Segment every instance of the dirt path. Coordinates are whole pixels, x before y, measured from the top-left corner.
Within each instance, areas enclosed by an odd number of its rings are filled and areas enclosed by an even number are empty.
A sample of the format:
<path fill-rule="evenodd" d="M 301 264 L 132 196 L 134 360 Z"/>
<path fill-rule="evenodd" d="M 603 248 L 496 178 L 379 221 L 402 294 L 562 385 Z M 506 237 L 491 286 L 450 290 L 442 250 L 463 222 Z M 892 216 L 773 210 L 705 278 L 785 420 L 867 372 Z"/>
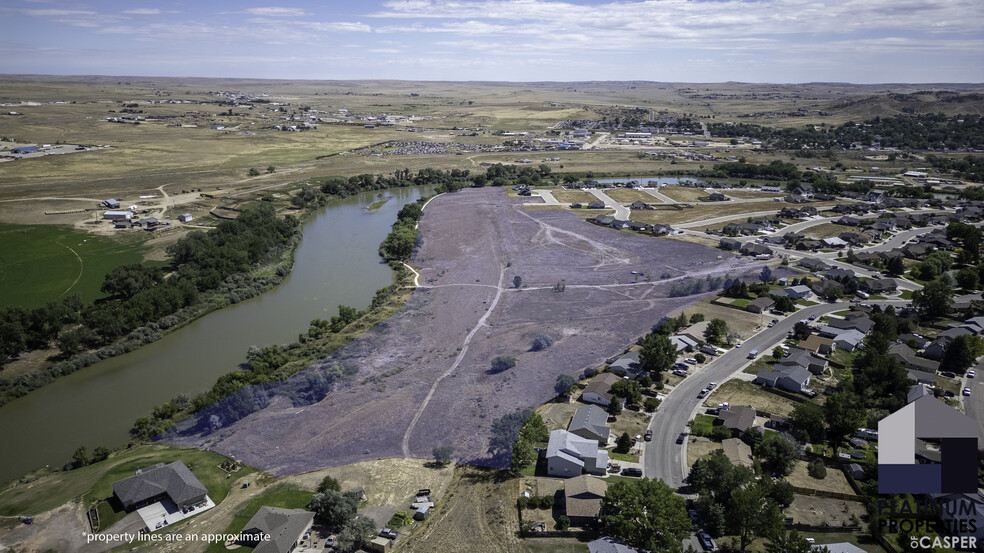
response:
<path fill-rule="evenodd" d="M 505 276 L 505 267 L 501 267 L 496 294 L 488 308 L 476 325 L 465 338 L 461 349 L 450 368 L 446 371 L 434 382 L 425 398 L 418 409 L 404 435 L 402 443 L 403 454 L 407 458 L 411 458 L 410 444 L 410 437 L 417 423 L 433 396 L 442 380 L 450 376 L 461 363 L 467 353 L 469 344 L 479 330 L 486 325 L 487 320 L 494 310 L 503 293 L 503 283 Z"/>
<path fill-rule="evenodd" d="M 59 242 L 57 243 L 64 247 L 74 254 L 77 259 L 79 263 L 79 273 L 75 279 L 67 289 L 58 296 L 60 298 L 66 295 L 77 284 L 81 277 L 84 271 L 84 263 L 82 259 L 75 250 L 68 246 Z"/>

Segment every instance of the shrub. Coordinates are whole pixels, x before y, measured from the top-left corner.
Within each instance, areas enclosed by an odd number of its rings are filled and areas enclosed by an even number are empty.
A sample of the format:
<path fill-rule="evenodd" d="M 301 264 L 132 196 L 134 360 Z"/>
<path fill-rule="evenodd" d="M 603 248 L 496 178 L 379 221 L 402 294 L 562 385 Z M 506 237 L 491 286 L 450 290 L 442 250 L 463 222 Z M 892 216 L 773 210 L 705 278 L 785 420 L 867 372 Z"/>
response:
<path fill-rule="evenodd" d="M 711 433 L 711 438 L 721 440 L 727 439 L 731 437 L 731 430 L 723 426 L 714 426 Z"/>
<path fill-rule="evenodd" d="M 495 374 L 503 372 L 512 368 L 516 365 L 516 359 L 512 356 L 498 356 L 492 360 L 490 373 Z"/>
<path fill-rule="evenodd" d="M 553 345 L 554 341 L 549 335 L 545 334 L 538 334 L 533 341 L 530 350 L 535 352 L 544 350 L 548 348 Z"/>
<path fill-rule="evenodd" d="M 818 459 L 815 459 L 809 463 L 807 468 L 808 474 L 812 477 L 816 479 L 824 479 L 826 476 L 827 470 L 822 460 Z"/>

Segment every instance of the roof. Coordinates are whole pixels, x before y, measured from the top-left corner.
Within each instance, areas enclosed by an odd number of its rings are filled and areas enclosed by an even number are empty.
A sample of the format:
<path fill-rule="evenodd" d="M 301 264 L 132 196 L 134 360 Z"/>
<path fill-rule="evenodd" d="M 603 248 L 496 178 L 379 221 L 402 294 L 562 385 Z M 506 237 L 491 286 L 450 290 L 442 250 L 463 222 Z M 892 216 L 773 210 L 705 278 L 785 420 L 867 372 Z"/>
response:
<path fill-rule="evenodd" d="M 803 285 L 795 285 L 797 286 L 792 286 L 785 289 L 785 291 L 789 292 L 793 292 L 799 294 L 809 294 L 813 291 L 807 286 Z"/>
<path fill-rule="evenodd" d="M 611 429 L 607 425 L 608 415 L 605 410 L 595 405 L 589 405 L 578 408 L 575 412 L 570 422 L 567 431 L 574 433 L 579 430 L 586 430 L 591 434 L 603 440 L 607 440 Z"/>
<path fill-rule="evenodd" d="M 288 553 L 292 545 L 298 540 L 314 519 L 314 513 L 301 509 L 290 509 L 262 506 L 245 526 L 243 532 L 256 531 L 270 536 L 270 541 L 260 541 L 254 549 L 254 553 Z"/>
<path fill-rule="evenodd" d="M 865 553 L 865 550 L 855 545 L 848 542 L 837 542 L 839 543 L 816 545 L 813 546 L 813 550 L 816 551 L 822 550 L 822 548 L 826 548 L 831 553 Z"/>
<path fill-rule="evenodd" d="M 755 414 L 755 409 L 749 405 L 732 406 L 728 409 L 723 409 L 719 411 L 718 417 L 726 428 L 733 429 L 741 431 L 751 427 L 754 422 Z"/>
<path fill-rule="evenodd" d="M 585 475 L 566 480 L 565 485 L 566 514 L 570 517 L 576 517 L 593 518 L 599 515 L 602 500 L 607 490 L 607 483 L 601 479 Z"/>
<path fill-rule="evenodd" d="M 622 369 L 628 372 L 636 370 L 639 368 L 639 351 L 631 351 L 622 356 L 610 365 L 610 369 Z"/>
<path fill-rule="evenodd" d="M 753 465 L 752 451 L 749 445 L 737 438 L 728 438 L 722 442 L 724 453 L 732 464 L 750 467 Z"/>
<path fill-rule="evenodd" d="M 613 384 L 621 379 L 620 377 L 612 373 L 602 373 L 591 380 L 591 381 L 585 388 L 583 393 L 593 392 L 609 400 L 613 397 L 609 392 L 612 385 Z"/>
<path fill-rule="evenodd" d="M 600 454 L 597 441 L 580 437 L 567 431 L 558 429 L 551 431 L 546 454 L 546 458 L 557 457 L 562 457 L 569 461 L 579 465 L 584 465 L 583 459 L 588 458 L 597 458 Z M 607 455 L 607 451 L 603 452 Z"/>
<path fill-rule="evenodd" d="M 747 304 L 746 308 L 753 307 L 758 308 L 764 310 L 770 307 L 775 304 L 775 300 L 770 297 L 762 297 L 756 299 L 752 301 Z"/>
<path fill-rule="evenodd" d="M 207 490 L 182 461 L 175 461 L 168 464 L 160 464 L 140 470 L 136 475 L 113 483 L 112 487 L 115 494 L 126 507 L 164 493 L 175 503 L 179 505 L 207 494 Z"/>
<path fill-rule="evenodd" d="M 835 341 L 829 338 L 824 338 L 817 335 L 810 335 L 809 337 L 798 344 L 799 348 L 810 351 L 815 352 L 824 346 L 831 347 Z"/>
<path fill-rule="evenodd" d="M 587 545 L 589 553 L 638 553 L 638 550 L 627 545 L 611 537 L 604 537 L 588 543 Z"/>

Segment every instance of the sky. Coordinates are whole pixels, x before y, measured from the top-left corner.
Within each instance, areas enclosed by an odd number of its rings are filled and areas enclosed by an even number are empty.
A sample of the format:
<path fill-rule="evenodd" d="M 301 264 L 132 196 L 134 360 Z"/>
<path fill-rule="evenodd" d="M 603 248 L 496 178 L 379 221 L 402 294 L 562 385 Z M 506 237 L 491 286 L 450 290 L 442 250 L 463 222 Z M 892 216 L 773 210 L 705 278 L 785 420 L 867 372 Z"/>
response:
<path fill-rule="evenodd" d="M 567 81 L 614 80 L 799 83 L 806 82 L 899 83 L 984 82 L 984 0 L 541 0 L 301 0 L 272 3 L 197 1 L 0 0 L 0 73 L 300 79 L 397 79 L 443 81 Z"/>

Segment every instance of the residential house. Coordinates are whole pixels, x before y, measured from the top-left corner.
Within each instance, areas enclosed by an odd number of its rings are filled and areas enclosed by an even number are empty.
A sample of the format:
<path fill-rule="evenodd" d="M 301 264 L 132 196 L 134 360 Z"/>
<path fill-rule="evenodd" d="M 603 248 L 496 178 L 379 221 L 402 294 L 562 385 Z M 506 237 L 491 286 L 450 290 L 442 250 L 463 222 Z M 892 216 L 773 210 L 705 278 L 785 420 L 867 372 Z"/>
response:
<path fill-rule="evenodd" d="M 830 354 L 835 348 L 834 344 L 834 340 L 816 335 L 810 335 L 807 339 L 800 342 L 797 347 L 806 351 L 822 355 Z"/>
<path fill-rule="evenodd" d="M 184 223 L 185 223 L 189 222 L 193 220 L 193 216 L 189 213 L 185 213 L 178 216 L 178 221 Z"/>
<path fill-rule="evenodd" d="M 608 215 L 599 215 L 594 218 L 595 223 L 604 226 L 610 226 L 615 220 L 614 216 Z"/>
<path fill-rule="evenodd" d="M 920 335 L 916 335 L 911 333 L 899 334 L 898 339 L 902 342 L 917 350 L 921 350 L 927 347 L 931 342 L 931 340 Z"/>
<path fill-rule="evenodd" d="M 748 404 L 741 406 L 732 406 L 719 410 L 718 418 L 715 423 L 720 424 L 736 433 L 739 433 L 753 426 L 756 412 L 754 408 Z"/>
<path fill-rule="evenodd" d="M 729 238 L 725 237 L 720 240 L 719 247 L 726 250 L 739 250 L 742 246 L 742 242 L 738 240 L 733 238 Z"/>
<path fill-rule="evenodd" d="M 638 550 L 625 544 L 622 542 L 610 537 L 603 537 L 587 544 L 588 550 L 589 553 L 639 553 Z"/>
<path fill-rule="evenodd" d="M 816 545 L 812 546 L 812 550 L 817 553 L 825 549 L 829 553 L 865 553 L 865 550 L 849 542 L 839 542 L 830 544 Z"/>
<path fill-rule="evenodd" d="M 809 298 L 812 294 L 812 290 L 808 286 L 802 285 L 796 285 L 784 289 L 786 296 L 794 300 Z"/>
<path fill-rule="evenodd" d="M 136 471 L 135 475 L 112 484 L 114 494 L 124 508 L 129 511 L 166 500 L 173 502 L 180 509 L 184 510 L 208 501 L 207 490 L 181 460 L 167 464 L 161 463 Z"/>
<path fill-rule="evenodd" d="M 551 476 L 571 477 L 579 476 L 583 473 L 602 475 L 606 473 L 608 462 L 608 450 L 599 449 L 597 441 L 580 437 L 565 430 L 558 430 L 551 431 L 546 453 L 547 469 L 547 474 Z"/>
<path fill-rule="evenodd" d="M 749 302 L 746 306 L 745 310 L 754 313 L 763 313 L 775 305 L 775 300 L 770 297 L 761 297 Z"/>
<path fill-rule="evenodd" d="M 798 261 L 798 265 L 809 270 L 818 271 L 824 271 L 833 267 L 820 260 L 815 258 L 809 258 L 805 257 Z"/>
<path fill-rule="evenodd" d="M 851 352 L 858 348 L 862 343 L 866 334 L 854 329 L 849 329 L 839 334 L 834 338 L 832 339 L 835 347 L 839 350 Z"/>
<path fill-rule="evenodd" d="M 760 244 L 750 243 L 745 243 L 740 250 L 743 254 L 756 256 L 765 255 L 771 256 L 774 252 L 768 247 Z"/>
<path fill-rule="evenodd" d="M 241 533 L 241 539 L 236 543 L 254 548 L 253 553 L 290 553 L 296 549 L 303 536 L 311 529 L 314 518 L 314 513 L 303 509 L 288 509 L 262 506 L 247 523 Z"/>
<path fill-rule="evenodd" d="M 130 211 L 115 211 L 111 210 L 109 211 L 105 211 L 102 218 L 104 219 L 116 221 L 119 220 L 130 221 L 133 217 L 133 213 Z"/>
<path fill-rule="evenodd" d="M 691 352 L 698 348 L 698 343 L 690 337 L 685 335 L 674 335 L 670 337 L 671 342 L 676 348 L 677 352 Z"/>
<path fill-rule="evenodd" d="M 599 200 L 594 200 L 590 202 L 589 202 L 587 206 L 588 209 L 602 209 L 606 208 L 605 203 Z"/>
<path fill-rule="evenodd" d="M 796 250 L 801 251 L 807 251 L 807 250 L 815 252 L 824 246 L 821 241 L 813 239 L 805 239 L 800 241 L 796 245 Z"/>
<path fill-rule="evenodd" d="M 842 249 L 848 246 L 847 242 L 837 237 L 829 237 L 821 240 L 824 247 L 834 249 Z"/>
<path fill-rule="evenodd" d="M 607 445 L 611 429 L 607 425 L 608 414 L 605 410 L 595 405 L 589 405 L 578 408 L 573 415 L 568 427 L 567 431 L 580 437 L 597 441 L 602 446 Z"/>
<path fill-rule="evenodd" d="M 812 282 L 810 285 L 814 293 L 819 296 L 823 296 L 829 293 L 842 294 L 844 290 L 844 285 L 834 280 L 828 279 L 824 279 Z"/>
<path fill-rule="evenodd" d="M 592 403 L 600 405 L 607 406 L 611 404 L 613 397 L 610 391 L 612 384 L 622 379 L 613 373 L 607 372 L 596 376 L 592 380 L 586 387 L 582 393 L 581 400 L 587 403 Z"/>
<path fill-rule="evenodd" d="M 865 280 L 860 283 L 861 288 L 872 294 L 882 294 L 888 292 L 895 291 L 897 288 L 897 283 L 894 279 L 888 278 L 881 278 L 883 279 Z"/>
<path fill-rule="evenodd" d="M 640 200 L 638 200 L 630 204 L 629 208 L 633 210 L 649 210 L 654 208 L 652 206 Z"/>
<path fill-rule="evenodd" d="M 887 352 L 887 357 L 895 360 L 904 368 L 923 372 L 934 375 L 939 368 L 939 363 L 931 360 L 917 357 L 914 351 L 905 344 L 894 343 L 889 345 Z"/>
<path fill-rule="evenodd" d="M 753 382 L 761 385 L 774 387 L 797 393 L 803 393 L 812 394 L 812 389 L 809 385 L 812 376 L 810 371 L 798 365 L 776 365 L 777 369 L 773 370 L 762 369 L 758 372 Z"/>
<path fill-rule="evenodd" d="M 933 391 L 929 387 L 929 385 L 922 383 L 915 383 L 910 389 L 907 395 L 907 403 L 911 403 L 920 398 L 927 395 L 933 395 Z"/>
<path fill-rule="evenodd" d="M 753 458 L 751 448 L 744 442 L 737 438 L 729 438 L 722 441 L 723 449 L 725 454 L 733 465 L 743 466 L 751 468 L 753 465 Z"/>
<path fill-rule="evenodd" d="M 600 513 L 601 501 L 607 491 L 607 483 L 603 480 L 589 475 L 581 475 L 565 481 L 564 485 L 565 507 L 566 514 L 572 525 L 583 526 L 596 522 Z"/>
<path fill-rule="evenodd" d="M 709 194 L 708 199 L 710 201 L 727 201 L 729 198 L 724 194 L 716 192 Z"/>
<path fill-rule="evenodd" d="M 803 368 L 814 374 L 818 375 L 823 373 L 827 366 L 827 360 L 816 356 L 803 349 L 794 348 L 776 365 L 777 367 L 786 366 Z"/>
<path fill-rule="evenodd" d="M 112 210 L 116 210 L 120 208 L 120 202 L 115 199 L 108 199 L 101 202 L 101 205 L 107 208 Z"/>
<path fill-rule="evenodd" d="M 630 351 L 620 357 L 609 365 L 610 371 L 616 374 L 625 373 L 619 376 L 625 375 L 632 376 L 640 374 L 642 371 L 639 362 L 639 351 Z"/>

